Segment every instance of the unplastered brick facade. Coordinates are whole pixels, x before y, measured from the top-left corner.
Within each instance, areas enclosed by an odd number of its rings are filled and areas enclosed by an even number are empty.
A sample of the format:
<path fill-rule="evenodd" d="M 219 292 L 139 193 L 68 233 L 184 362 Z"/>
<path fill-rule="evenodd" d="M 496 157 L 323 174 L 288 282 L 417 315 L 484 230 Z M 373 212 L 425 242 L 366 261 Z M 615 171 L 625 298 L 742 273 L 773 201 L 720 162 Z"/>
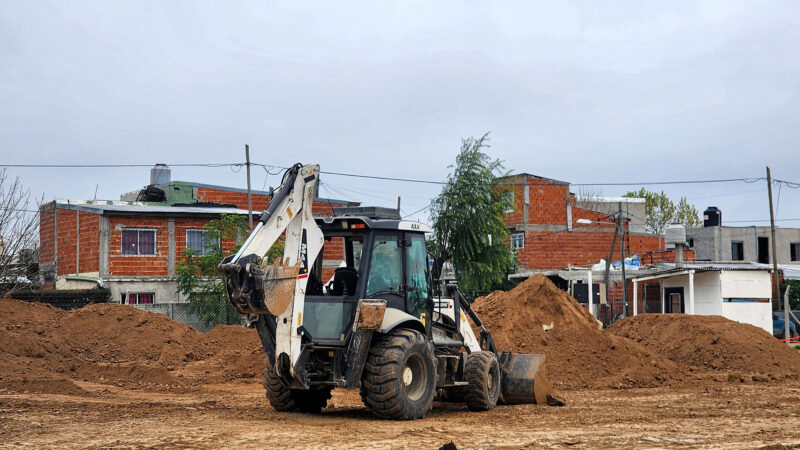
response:
<path fill-rule="evenodd" d="M 607 214 L 577 207 L 574 194 L 570 193 L 568 183 L 527 174 L 519 174 L 501 179 L 501 188 L 513 194 L 514 210 L 507 213 L 506 222 L 511 233 L 524 233 L 524 241 L 517 251 L 519 268 L 523 270 L 560 269 L 573 265 L 583 265 L 597 263 L 601 258 L 607 260 L 615 228 Z M 664 250 L 663 237 L 651 234 L 627 232 L 626 221 L 626 254 L 639 254 Z M 590 225 L 578 224 L 580 218 L 592 221 Z"/>
<path fill-rule="evenodd" d="M 177 206 L 163 204 L 127 202 L 54 201 L 41 206 L 40 239 L 40 271 L 43 285 L 47 288 L 84 288 L 89 286 L 75 284 L 100 279 L 107 286 L 118 301 L 132 293 L 154 294 L 155 303 L 182 301 L 176 291 L 175 268 L 185 258 L 184 252 L 187 248 L 187 234 L 192 230 L 201 230 L 209 221 L 220 218 L 222 214 L 234 214 L 247 215 L 247 196 L 236 190 L 226 191 L 222 187 L 197 189 L 196 201 L 205 203 L 205 207 Z M 128 231 L 128 239 L 136 229 L 146 234 L 146 254 L 125 254 L 123 247 L 123 233 Z M 348 206 L 350 202 L 323 199 L 314 201 L 312 211 L 323 214 L 330 214 L 333 207 Z M 326 243 L 325 256 L 332 259 L 342 259 L 341 243 Z M 267 195 L 255 194 L 252 201 L 256 217 L 268 205 Z M 236 244 L 234 239 L 223 239 L 221 243 L 223 253 L 228 253 Z M 210 203 L 228 205 L 216 207 Z"/>
<path fill-rule="evenodd" d="M 506 194 L 513 204 L 513 210 L 507 211 L 505 220 L 512 237 L 512 244 L 517 247 L 518 271 L 523 277 L 531 273 L 562 269 L 572 266 L 587 266 L 608 258 L 615 230 L 613 219 L 606 214 L 594 210 L 577 207 L 575 195 L 569 192 L 569 183 L 528 174 L 520 174 L 500 178 L 500 188 L 511 194 Z M 643 264 L 674 261 L 674 253 L 665 250 L 663 237 L 658 235 L 628 231 L 628 222 L 624 221 L 626 255 L 639 254 Z M 615 311 L 623 307 L 621 283 L 614 283 L 609 292 L 610 307 Z M 619 237 L 615 245 L 613 260 L 619 260 Z M 693 252 L 685 251 L 684 258 L 688 261 L 693 260 Z M 579 219 L 588 219 L 592 224 L 578 224 Z"/>

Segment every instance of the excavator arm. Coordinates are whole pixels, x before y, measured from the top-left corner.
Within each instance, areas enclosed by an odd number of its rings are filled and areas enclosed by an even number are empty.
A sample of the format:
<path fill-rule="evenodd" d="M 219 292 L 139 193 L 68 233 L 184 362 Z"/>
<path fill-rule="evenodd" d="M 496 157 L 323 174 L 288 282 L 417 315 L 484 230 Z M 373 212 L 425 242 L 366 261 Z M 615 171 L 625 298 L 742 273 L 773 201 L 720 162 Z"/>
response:
<path fill-rule="evenodd" d="M 258 224 L 236 254 L 224 259 L 219 267 L 225 276 L 227 292 L 234 307 L 249 325 L 263 319 L 275 347 L 270 359 L 281 376 L 294 375 L 294 367 L 300 355 L 302 335 L 302 316 L 309 268 L 322 249 L 324 238 L 312 215 L 312 205 L 319 174 L 319 166 L 296 164 L 285 172 L 281 185 L 261 217 Z M 266 261 L 266 254 L 284 232 L 286 236 L 283 258 L 269 266 Z"/>

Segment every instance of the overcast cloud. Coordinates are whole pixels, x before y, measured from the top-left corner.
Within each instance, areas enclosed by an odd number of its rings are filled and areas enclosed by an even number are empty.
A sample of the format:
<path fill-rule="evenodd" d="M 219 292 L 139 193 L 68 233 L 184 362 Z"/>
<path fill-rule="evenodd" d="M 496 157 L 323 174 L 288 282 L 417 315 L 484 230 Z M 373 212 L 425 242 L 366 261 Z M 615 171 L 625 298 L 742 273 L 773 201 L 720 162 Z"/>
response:
<path fill-rule="evenodd" d="M 505 161 L 506 169 L 578 183 L 760 177 L 769 164 L 776 178 L 800 182 L 800 2 L 471 2 L 115 2 L 45 2 L 0 0 L 0 164 L 242 162 L 246 142 L 256 162 L 285 166 L 299 161 L 320 163 L 323 170 L 443 181 L 464 137 L 491 132 L 491 154 Z M 148 182 L 148 168 L 119 169 L 8 169 L 45 198 L 91 199 L 113 199 Z M 663 186 L 674 199 L 685 194 L 701 211 L 710 204 L 721 207 L 724 221 L 769 218 L 765 182 L 749 184 Z M 322 194 L 390 207 L 401 194 L 405 213 L 423 208 L 439 190 L 437 186 L 326 176 Z M 173 179 L 245 187 L 244 172 L 234 173 L 228 168 L 174 168 Z M 778 219 L 800 219 L 800 190 L 781 188 Z M 278 184 L 278 178 L 255 168 L 253 188 Z M 603 195 L 621 195 L 624 187 L 601 187 Z M 799 220 L 778 222 L 784 226 L 800 226 Z"/>

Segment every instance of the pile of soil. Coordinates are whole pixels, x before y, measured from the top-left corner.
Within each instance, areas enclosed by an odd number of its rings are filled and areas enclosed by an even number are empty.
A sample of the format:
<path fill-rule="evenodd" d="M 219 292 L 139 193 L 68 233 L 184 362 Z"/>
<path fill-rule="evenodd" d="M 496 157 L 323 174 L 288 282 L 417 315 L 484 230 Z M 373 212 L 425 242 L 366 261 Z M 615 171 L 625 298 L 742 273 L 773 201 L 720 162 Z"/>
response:
<path fill-rule="evenodd" d="M 683 372 L 676 363 L 630 340 L 602 332 L 594 318 L 569 295 L 558 288 L 545 276 L 536 274 L 508 292 L 497 291 L 487 296 L 476 299 L 472 306 L 492 334 L 498 349 L 524 353 L 544 353 L 548 380 L 556 387 L 579 388 L 589 387 L 594 388 L 650 387 L 678 381 L 684 378 Z"/>
<path fill-rule="evenodd" d="M 626 318 L 609 327 L 608 333 L 635 341 L 679 364 L 687 366 L 699 372 L 737 372 L 757 380 L 766 376 L 772 379 L 800 374 L 800 353 L 784 344 L 762 329 L 751 325 L 735 322 L 720 316 L 692 316 L 680 314 L 645 314 L 634 317 Z"/>
<path fill-rule="evenodd" d="M 266 357 L 257 334 L 255 330 L 243 328 L 239 326 L 229 326 L 219 325 L 205 335 L 208 347 L 212 356 L 198 363 L 185 366 L 181 374 L 204 384 L 229 382 L 239 380 L 246 380 L 260 377 L 264 369 Z"/>
<path fill-rule="evenodd" d="M 28 392 L 75 394 L 82 390 L 74 381 L 107 384 L 130 388 L 182 391 L 210 382 L 225 382 L 240 378 L 252 378 L 263 369 L 264 359 L 255 331 L 231 327 L 219 327 L 206 335 L 189 326 L 169 319 L 166 315 L 146 312 L 127 305 L 98 304 L 67 312 L 42 304 L 0 298 L 0 368 L 0 389 Z"/>

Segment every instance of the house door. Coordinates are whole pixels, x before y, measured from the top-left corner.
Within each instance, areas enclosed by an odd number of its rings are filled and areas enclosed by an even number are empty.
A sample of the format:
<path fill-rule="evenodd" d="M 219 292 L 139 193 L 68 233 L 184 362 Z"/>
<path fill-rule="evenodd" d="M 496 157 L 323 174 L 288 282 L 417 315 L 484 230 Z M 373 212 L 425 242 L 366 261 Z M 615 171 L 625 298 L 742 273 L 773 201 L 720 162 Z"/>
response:
<path fill-rule="evenodd" d="M 664 288 L 664 301 L 665 313 L 685 313 L 684 300 L 684 291 L 683 287 L 671 287 L 669 288 Z"/>

